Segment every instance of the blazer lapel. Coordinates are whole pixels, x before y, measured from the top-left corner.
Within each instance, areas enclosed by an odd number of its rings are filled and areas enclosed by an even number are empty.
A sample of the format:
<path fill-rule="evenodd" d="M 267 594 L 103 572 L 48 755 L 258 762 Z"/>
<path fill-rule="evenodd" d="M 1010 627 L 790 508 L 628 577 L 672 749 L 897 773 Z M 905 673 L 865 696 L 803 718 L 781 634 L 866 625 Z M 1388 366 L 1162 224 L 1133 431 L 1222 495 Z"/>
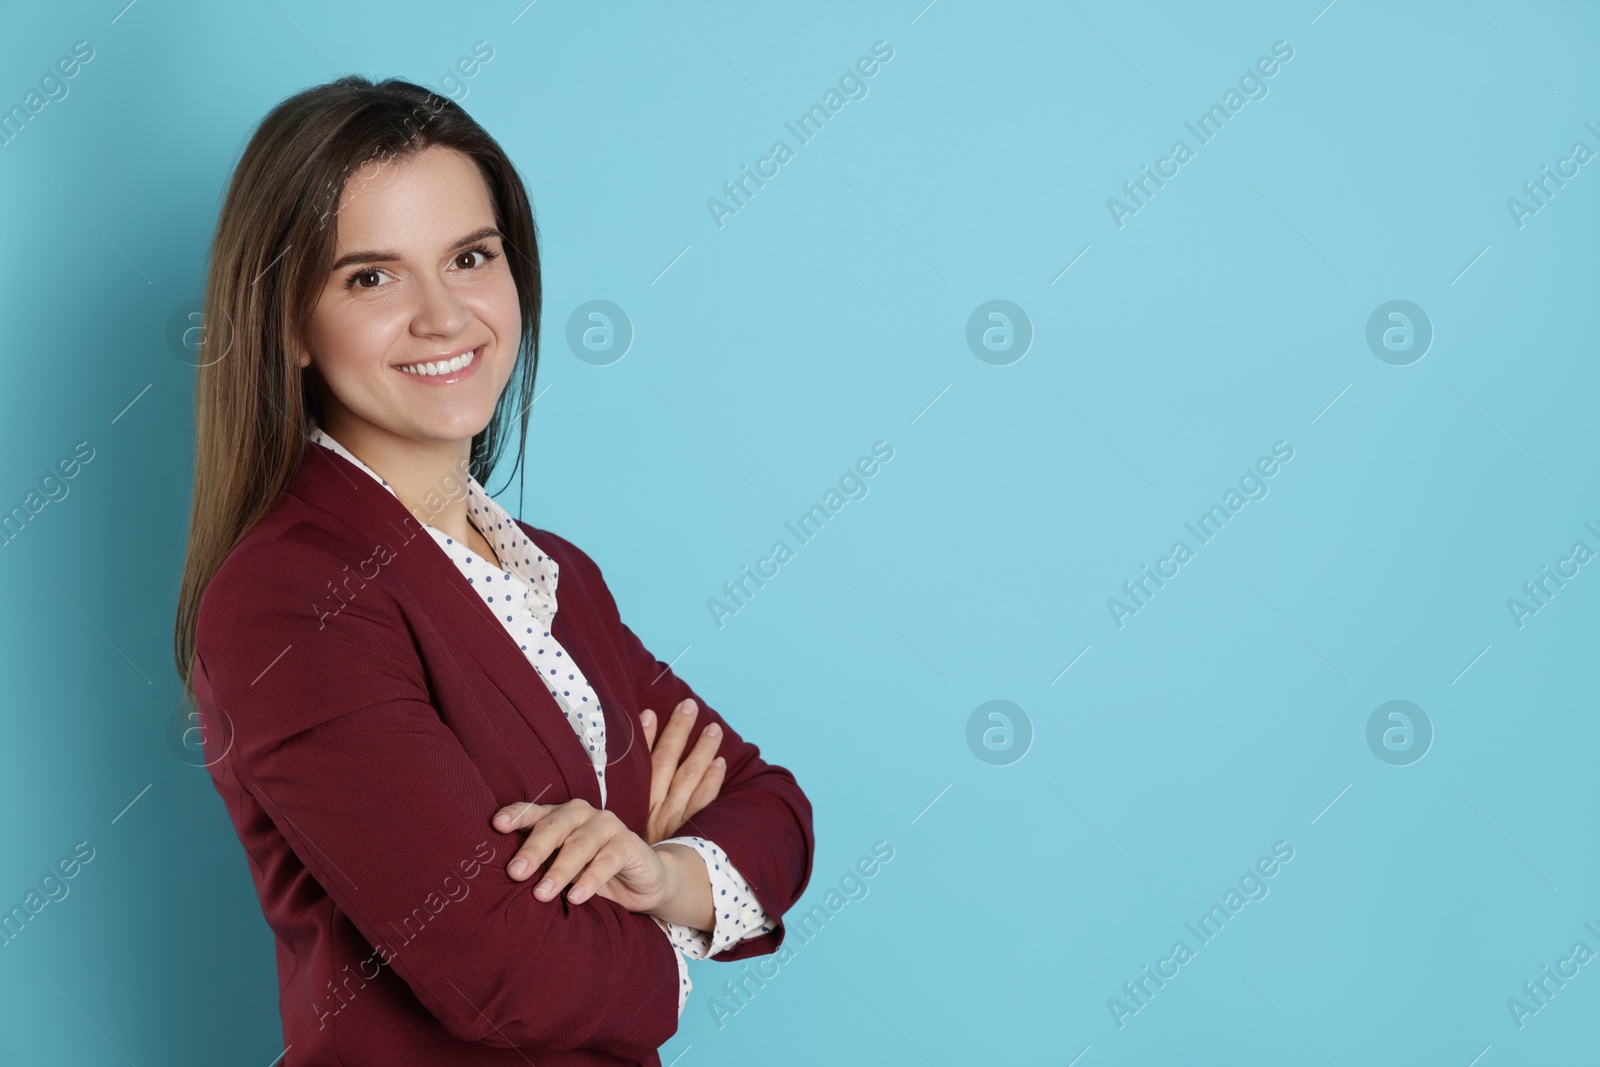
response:
<path fill-rule="evenodd" d="M 289 492 L 343 522 L 356 545 L 367 546 L 360 559 L 386 545 L 392 557 L 373 580 L 386 584 L 398 581 L 451 638 L 456 651 L 465 653 L 533 730 L 553 756 L 570 798 L 584 798 L 597 808 L 601 806 L 598 781 L 582 743 L 531 664 L 485 602 L 470 591 L 454 564 L 422 525 L 390 491 L 342 457 L 318 444 L 308 442 L 304 459 Z M 552 633 L 568 648 L 568 630 L 558 609 Z M 609 738 L 613 723 L 609 694 L 604 697 Z"/>
<path fill-rule="evenodd" d="M 581 667 L 601 706 L 606 728 L 606 766 L 607 794 L 605 807 L 642 835 L 646 820 L 648 797 L 635 787 L 639 781 L 650 782 L 649 755 L 635 711 L 620 699 L 613 685 L 617 672 L 609 668 L 617 659 L 592 638 L 596 620 L 581 615 L 587 606 L 575 581 L 576 571 L 563 567 L 556 594 L 557 610 L 552 623 L 552 635 Z M 549 555 L 548 545 L 539 544 L 540 550 Z M 627 764 L 643 760 L 644 768 Z M 538 544 L 536 532 L 528 534 Z M 591 768 L 588 779 L 596 779 Z"/>

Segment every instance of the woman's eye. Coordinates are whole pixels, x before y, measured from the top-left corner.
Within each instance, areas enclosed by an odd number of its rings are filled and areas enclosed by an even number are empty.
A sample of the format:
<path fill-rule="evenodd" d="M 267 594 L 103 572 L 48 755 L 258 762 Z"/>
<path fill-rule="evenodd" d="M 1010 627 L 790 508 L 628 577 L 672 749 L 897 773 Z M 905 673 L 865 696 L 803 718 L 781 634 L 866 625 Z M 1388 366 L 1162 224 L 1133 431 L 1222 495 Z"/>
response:
<path fill-rule="evenodd" d="M 456 262 L 469 270 L 480 268 L 486 266 L 492 261 L 498 258 L 500 253 L 494 251 L 485 245 L 478 245 L 461 251 L 456 258 Z M 476 263 L 462 264 L 462 260 L 470 256 L 479 257 Z"/>
<path fill-rule="evenodd" d="M 375 268 L 366 268 L 354 272 L 348 276 L 345 285 L 345 289 L 373 289 L 378 287 L 383 273 Z M 365 284 L 366 279 L 371 279 L 374 284 Z"/>

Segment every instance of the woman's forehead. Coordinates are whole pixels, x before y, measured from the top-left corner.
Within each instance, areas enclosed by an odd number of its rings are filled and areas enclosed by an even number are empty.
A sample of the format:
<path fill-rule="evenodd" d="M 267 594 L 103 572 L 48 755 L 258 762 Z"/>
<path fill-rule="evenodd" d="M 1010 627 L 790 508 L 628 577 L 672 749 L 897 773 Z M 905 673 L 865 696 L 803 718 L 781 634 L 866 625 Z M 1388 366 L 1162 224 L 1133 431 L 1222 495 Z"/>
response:
<path fill-rule="evenodd" d="M 434 148 L 405 160 L 390 160 L 373 171 L 353 172 L 341 194 L 336 239 L 340 256 L 354 249 L 399 249 L 403 244 L 415 250 L 452 246 L 463 235 L 492 224 L 495 215 L 486 184 L 472 159 L 454 150 Z"/>

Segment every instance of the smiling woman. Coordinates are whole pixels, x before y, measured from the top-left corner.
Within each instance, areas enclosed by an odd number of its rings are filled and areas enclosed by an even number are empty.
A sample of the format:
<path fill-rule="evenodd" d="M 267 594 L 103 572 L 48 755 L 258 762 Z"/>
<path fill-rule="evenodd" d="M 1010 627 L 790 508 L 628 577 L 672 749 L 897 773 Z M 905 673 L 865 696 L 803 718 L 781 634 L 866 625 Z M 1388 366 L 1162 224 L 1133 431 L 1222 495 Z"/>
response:
<path fill-rule="evenodd" d="M 286 1066 L 374 1064 L 657 1064 L 691 990 L 685 957 L 735 959 L 776 952 L 786 935 L 782 918 L 809 881 L 814 847 L 810 802 L 787 769 L 769 762 L 627 628 L 596 562 L 564 537 L 513 518 L 482 486 L 518 428 L 515 470 L 520 470 L 538 355 L 540 272 L 534 219 L 520 177 L 497 143 L 455 104 L 412 83 L 346 77 L 287 99 L 262 121 L 240 160 L 217 224 L 207 289 L 196 391 L 196 479 L 175 639 L 175 662 L 202 723 L 227 721 L 230 731 L 206 730 L 207 766 L 246 852 L 264 915 L 276 935 Z M 436 890 L 466 852 L 488 873 L 446 909 Z"/>

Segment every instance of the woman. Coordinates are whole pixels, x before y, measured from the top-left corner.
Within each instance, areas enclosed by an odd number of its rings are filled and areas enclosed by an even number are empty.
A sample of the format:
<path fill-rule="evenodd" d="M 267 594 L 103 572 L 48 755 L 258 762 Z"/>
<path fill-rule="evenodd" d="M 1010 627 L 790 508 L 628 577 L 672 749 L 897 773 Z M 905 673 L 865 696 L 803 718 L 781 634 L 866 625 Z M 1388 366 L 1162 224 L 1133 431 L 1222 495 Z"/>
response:
<path fill-rule="evenodd" d="M 286 1065 L 659 1064 L 656 1048 L 674 1033 L 689 986 L 684 955 L 732 960 L 777 951 L 786 931 L 781 918 L 809 881 L 814 845 L 809 802 L 787 769 L 769 763 L 623 624 L 597 565 L 567 539 L 512 518 L 481 488 L 516 423 L 519 470 L 537 364 L 541 289 L 534 219 L 520 177 L 497 143 L 454 103 L 407 82 L 346 77 L 288 98 L 262 121 L 236 167 L 218 223 L 209 269 L 197 396 L 196 486 L 176 634 L 176 665 L 204 723 L 208 766 L 246 850 L 265 916 L 276 935 Z M 659 738 L 652 708 L 669 712 Z"/>

